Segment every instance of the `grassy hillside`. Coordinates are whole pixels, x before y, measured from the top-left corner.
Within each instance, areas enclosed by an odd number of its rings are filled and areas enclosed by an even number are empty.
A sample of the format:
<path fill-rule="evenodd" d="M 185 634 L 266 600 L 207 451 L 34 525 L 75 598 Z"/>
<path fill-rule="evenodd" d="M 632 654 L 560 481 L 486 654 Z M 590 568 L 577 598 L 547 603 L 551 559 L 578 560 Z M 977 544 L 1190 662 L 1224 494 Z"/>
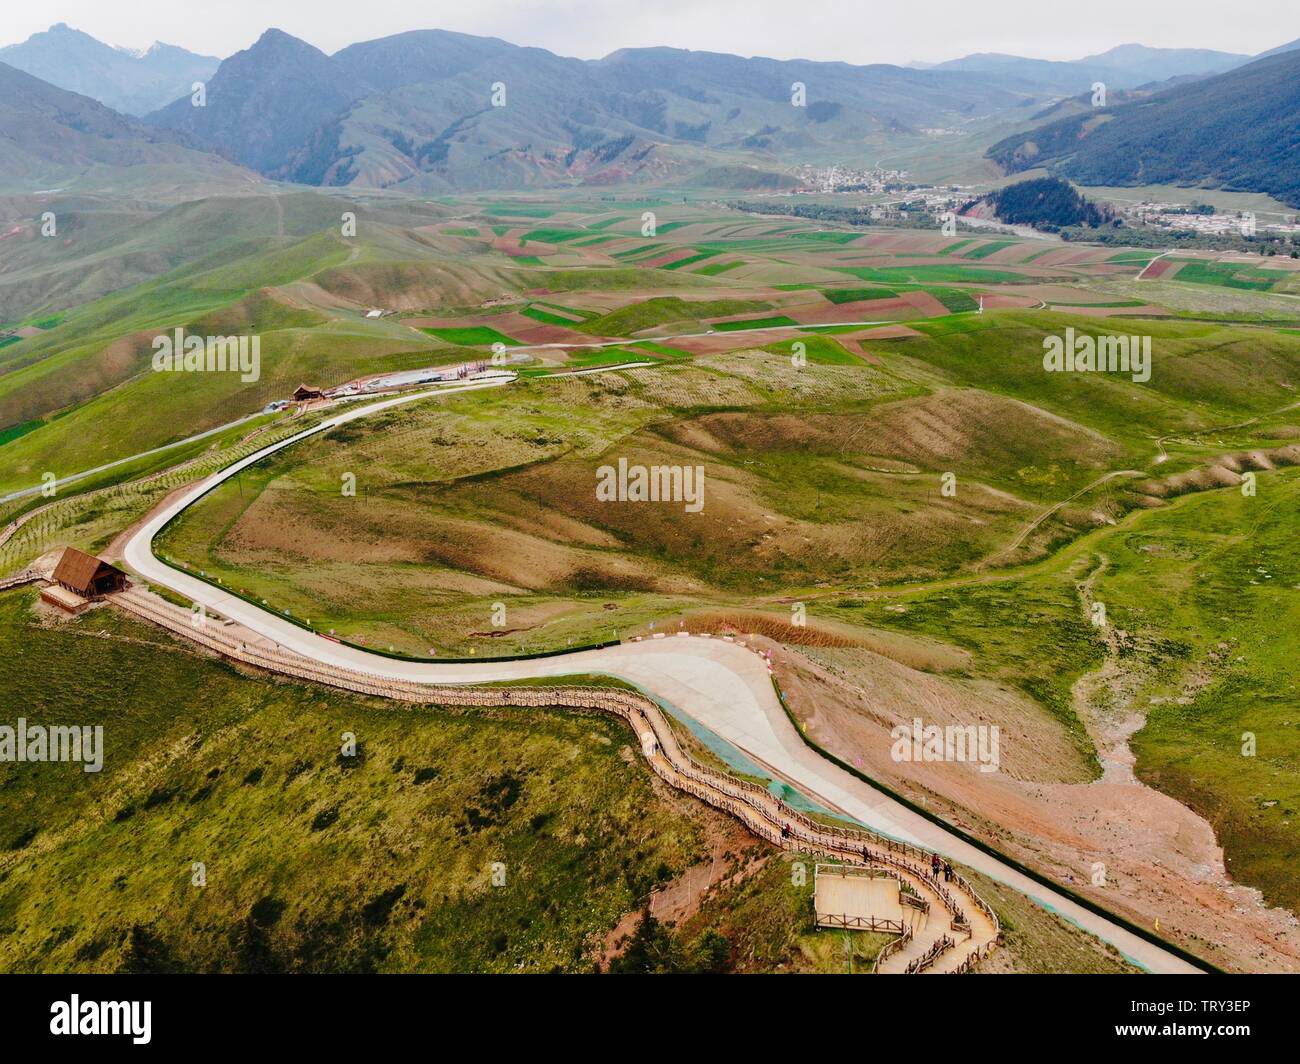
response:
<path fill-rule="evenodd" d="M 964 568 L 1006 542 L 1035 511 L 1029 500 L 1056 498 L 1093 480 L 1113 457 L 1113 447 L 1084 428 L 997 396 L 945 390 L 927 396 L 905 377 L 864 365 L 820 365 L 791 376 L 788 359 L 755 353 L 565 381 L 534 379 L 494 394 L 467 395 L 393 412 L 283 453 L 209 495 L 163 535 L 161 550 L 316 624 L 411 653 L 511 650 L 604 638 L 692 601 L 745 600 L 804 585 L 934 576 Z M 707 501 L 698 514 L 673 505 L 602 504 L 594 498 L 597 467 L 623 457 L 634 463 L 703 466 Z M 962 484 L 959 504 L 940 493 L 943 472 L 955 472 Z M 494 629 L 488 619 L 495 600 L 508 603 L 511 621 Z M 339 493 L 346 471 L 357 473 L 356 498 Z"/>
<path fill-rule="evenodd" d="M 1294 723 L 1300 702 L 1295 666 L 1300 628 L 1300 573 L 1293 549 L 1300 510 L 1300 478 L 1290 471 L 1263 478 L 1255 498 L 1230 490 L 1187 498 L 1181 506 L 1146 516 L 1123 535 L 1108 536 L 1098 547 L 1110 562 L 1096 592 L 1110 604 L 1116 624 L 1137 634 L 1148 679 L 1140 693 L 1148 722 L 1134 739 L 1140 777 L 1191 806 L 1213 823 L 1233 875 L 1262 889 L 1270 902 L 1294 909 L 1300 905 L 1300 892 L 1293 872 L 1300 853 L 1295 817 L 1300 805 L 1300 743 Z"/>
<path fill-rule="evenodd" d="M 1139 778 L 1199 811 L 1213 826 L 1233 878 L 1263 891 L 1269 903 L 1295 909 L 1300 900 L 1291 872 L 1300 842 L 1295 823 L 1300 777 L 1300 751 L 1292 723 L 1300 706 L 1293 665 L 1297 652 L 1295 589 L 1300 583 L 1288 544 L 1294 539 L 1300 480 L 1294 469 L 1261 476 L 1256 497 L 1231 488 L 1184 496 L 1167 507 L 1134 514 L 1117 528 L 1096 530 L 1051 558 L 1005 575 L 955 579 L 901 594 L 827 597 L 815 607 L 818 617 L 927 636 L 966 648 L 974 654 L 974 675 L 1015 684 L 1078 731 L 1072 692 L 1077 678 L 1102 666 L 1105 650 L 1080 603 L 1078 584 L 1086 571 L 1098 569 L 1093 598 L 1105 603 L 1111 626 L 1126 633 L 1118 662 L 1131 708 L 1146 720 L 1131 742 Z M 1247 732 L 1254 737 L 1255 752 L 1246 754 Z"/>
<path fill-rule="evenodd" d="M 683 871 L 700 854 L 700 827 L 681 801 L 662 799 L 628 748 L 630 734 L 612 719 L 551 713 L 463 714 L 395 705 L 251 677 L 189 653 L 154 630 L 103 611 L 46 628 L 29 618 L 32 593 L 0 595 L 0 624 L 9 653 L 0 665 L 4 717 L 105 726 L 105 768 L 98 776 L 67 765 L 6 764 L 0 768 L 0 818 L 6 826 L 0 863 L 0 969 L 8 971 L 440 971 L 589 970 L 594 946 L 652 885 Z M 37 670 L 49 681 L 34 693 L 15 671 Z M 344 731 L 358 737 L 356 760 L 340 755 Z M 206 864 L 207 886 L 191 885 L 194 861 Z M 491 886 L 492 863 L 505 864 L 506 885 Z"/>
<path fill-rule="evenodd" d="M 0 707 L 7 718 L 104 725 L 106 759 L 99 775 L 68 765 L 0 765 L 0 969 L 9 972 L 590 972 L 605 953 L 605 971 L 867 972 L 886 935 L 822 933 L 813 929 L 811 869 L 796 883 L 792 861 L 749 837 L 728 819 L 654 783 L 629 746 L 630 732 L 609 717 L 525 710 L 459 712 L 401 705 L 250 675 L 198 655 L 156 630 L 106 610 L 52 622 L 33 613 L 34 592 L 0 594 L 0 636 L 51 683 L 20 700 L 19 656 L 0 660 Z M 1071 970 L 1116 970 L 1119 966 L 1094 940 L 1028 903 L 989 894 L 1011 937 L 1013 970 L 1044 970 L 1044 956 L 1071 957 Z M 698 896 L 704 871 L 710 890 L 663 923 L 634 916 L 652 889 L 673 907 Z M 356 757 L 342 756 L 345 732 L 357 738 Z"/>
<path fill-rule="evenodd" d="M 1300 206 L 1300 184 L 1293 131 L 1300 102 L 1297 74 L 1300 70 L 1300 55 L 1289 52 L 1255 61 L 1241 68 L 1108 109 L 1094 109 L 1008 138 L 994 145 L 987 154 L 1009 172 L 1048 165 L 1084 185 L 1194 184 L 1267 193 L 1293 206 Z"/>
<path fill-rule="evenodd" d="M 366 373 L 486 359 L 495 340 L 533 357 L 509 387 L 407 405 L 308 440 L 226 482 L 166 531 L 159 548 L 174 561 L 322 630 L 395 653 L 481 656 L 545 650 L 672 627 L 686 617 L 712 626 L 761 615 L 782 640 L 793 601 L 859 651 L 881 635 L 947 648 L 950 689 L 995 690 L 1067 745 L 1085 778 L 1096 759 L 1075 683 L 1107 667 L 1148 723 L 1132 740 L 1139 774 L 1213 822 L 1237 878 L 1292 906 L 1296 753 L 1284 730 L 1295 713 L 1290 624 L 1300 375 L 1294 271 L 1216 256 L 1177 260 L 1158 281 L 1134 281 L 1151 257 L 1106 247 L 908 231 L 832 230 L 813 220 L 575 192 L 570 197 L 457 197 L 419 205 L 387 194 L 344 200 L 310 193 L 138 211 L 87 204 L 67 260 L 23 243 L 0 289 L 18 308 L 0 329 L 0 494 L 143 451 L 259 410 L 303 381 L 330 386 Z M 74 623 L 32 625 L 24 592 L 0 598 L 13 711 L 110 715 L 123 756 L 99 780 L 61 778 L 43 791 L 22 769 L 0 788 L 0 821 L 14 827 L 0 861 L 0 966 L 72 968 L 589 968 L 653 881 L 678 875 L 716 843 L 708 825 L 658 797 L 611 724 L 558 714 L 447 716 L 267 682 L 200 659 L 102 610 Z M 808 926 L 807 901 L 763 850 L 723 857 L 744 874 L 673 928 L 646 927 L 639 944 L 678 970 L 717 965 L 720 934 L 733 970 L 840 971 L 849 958 Z M 79 482 L 0 548 L 2 573 L 63 542 L 98 550 L 171 491 L 304 422 L 267 417 Z M 172 327 L 262 338 L 262 380 L 151 372 L 151 338 Z M 598 470 L 617 461 L 704 469 L 704 508 L 598 501 Z M 1043 372 L 1044 340 L 1074 333 L 1150 337 L 1152 376 Z M 1016 966 L 1115 966 L 999 895 L 1016 930 Z M 1113 653 L 1086 620 L 1079 584 L 1088 579 L 1132 641 Z M 22 676 L 69 676 L 76 658 L 95 679 L 72 693 L 54 681 L 32 696 Z M 494 853 L 520 874 L 518 894 L 495 894 L 484 879 Z M 336 761 L 337 735 L 360 727 L 367 759 L 351 768 Z M 192 895 L 186 869 L 206 853 L 211 885 Z M 856 971 L 880 945 L 866 937 L 851 946 Z M 653 365 L 600 375 L 570 373 L 634 360 Z M 640 210 L 660 212 L 656 237 L 640 237 Z M 338 215 L 357 206 L 358 236 L 339 234 Z M 1240 496 L 1242 472 L 1259 473 L 1259 496 Z M 85 910 L 108 914 L 94 930 L 72 919 Z M 1245 731 L 1259 738 L 1255 759 L 1239 754 Z M 44 499 L 0 509 L 0 524 Z M 164 720 L 149 697 L 172 690 Z"/>
<path fill-rule="evenodd" d="M 435 364 L 458 358 L 461 335 L 485 353 L 488 336 L 553 345 L 629 337 L 725 334 L 735 350 L 753 342 L 745 331 L 783 326 L 853 333 L 846 321 L 898 321 L 966 315 L 925 329 L 952 350 L 993 339 L 1027 372 L 1043 333 L 1071 323 L 1048 315 L 976 315 L 981 295 L 997 294 L 1004 306 L 1035 307 L 1042 297 L 1082 305 L 1107 303 L 1087 286 L 1134 275 L 1143 266 L 1105 249 L 1054 249 L 1015 240 L 957 241 L 931 234 L 870 235 L 656 200 L 620 203 L 467 198 L 427 204 L 394 197 L 288 193 L 205 200 L 168 208 L 85 197 L 68 199 L 64 241 L 16 236 L 14 268 L 0 276 L 0 379 L 1 493 L 29 486 L 45 471 L 63 475 L 149 449 L 256 411 L 304 380 L 327 386 L 380 370 Z M 158 377 L 147 365 L 154 337 L 174 329 L 257 334 L 263 345 L 263 378 L 253 386 L 209 375 Z M 1044 405 L 1115 389 L 1115 382 L 1072 380 L 1021 394 Z M 991 362 L 962 375 L 974 387 L 997 387 L 1007 367 Z M 1151 412 L 1156 396 L 1127 395 L 1114 423 Z M 818 337 L 813 364 L 829 353 L 847 366 L 868 339 L 835 350 Z M 656 237 L 640 238 L 636 210 L 648 205 L 662 213 Z M 732 271 L 711 273 L 703 252 L 745 256 Z M 601 359 L 576 346 L 545 357 L 587 366 Z M 1199 399 L 1218 405 L 1209 388 L 1222 366 L 1207 360 Z M 1186 283 L 1160 282 L 1177 295 L 1203 288 L 1189 262 Z M 553 244 L 524 242 L 543 222 L 549 235 L 582 234 Z M 1270 269 L 1268 294 L 1284 290 L 1292 275 Z M 1151 390 L 1188 385 L 1161 371 Z M 709 339 L 685 353 L 716 353 L 725 342 Z M 342 236 L 340 218 L 356 214 L 357 235 Z M 1168 333 L 1190 351 L 1195 333 Z M 1214 276 L 1222 264 L 1206 261 L 1199 272 Z M 1261 369 L 1267 378 L 1284 370 L 1279 361 Z M 758 338 L 774 352 L 774 332 Z M 913 338 L 897 348 L 925 347 Z M 373 308 L 391 316 L 366 318 Z M 860 278 L 889 287 L 863 287 Z"/>

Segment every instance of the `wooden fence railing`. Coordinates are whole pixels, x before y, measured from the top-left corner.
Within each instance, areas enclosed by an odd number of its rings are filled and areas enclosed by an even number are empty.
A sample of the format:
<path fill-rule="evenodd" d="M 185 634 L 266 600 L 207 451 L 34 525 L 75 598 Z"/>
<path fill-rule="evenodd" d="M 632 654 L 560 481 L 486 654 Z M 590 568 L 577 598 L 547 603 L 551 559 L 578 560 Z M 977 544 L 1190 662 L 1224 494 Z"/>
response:
<path fill-rule="evenodd" d="M 814 915 L 818 927 L 832 927 L 850 930 L 879 931 L 901 935 L 906 925 L 900 920 L 891 920 L 887 918 L 849 916 L 845 914 L 827 914 L 818 912 Z"/>
<path fill-rule="evenodd" d="M 941 954 L 954 947 L 956 943 L 945 935 L 938 940 L 920 956 L 914 959 L 907 965 L 906 974 L 918 974 L 933 964 Z"/>
<path fill-rule="evenodd" d="M 878 974 L 883 964 L 894 954 L 902 950 L 911 940 L 913 936 L 913 932 L 910 926 L 905 928 L 901 936 L 885 945 L 877 954 L 872 970 L 874 974 Z"/>

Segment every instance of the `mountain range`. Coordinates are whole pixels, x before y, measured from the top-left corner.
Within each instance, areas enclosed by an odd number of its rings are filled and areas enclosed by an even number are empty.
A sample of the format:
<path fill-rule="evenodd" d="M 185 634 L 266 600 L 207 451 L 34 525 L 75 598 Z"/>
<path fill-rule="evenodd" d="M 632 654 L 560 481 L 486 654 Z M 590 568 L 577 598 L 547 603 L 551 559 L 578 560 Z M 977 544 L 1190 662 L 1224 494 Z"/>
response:
<path fill-rule="evenodd" d="M 1073 95 L 1097 82 L 1105 84 L 1109 90 L 1131 89 L 1143 85 L 1175 78 L 1198 77 L 1220 73 L 1251 61 L 1252 56 L 1204 49 L 1173 49 L 1153 48 L 1138 44 L 1125 44 L 1102 53 L 1070 61 L 1054 61 L 991 53 L 976 54 L 933 65 L 927 69 L 984 73 L 1039 86 L 1052 91 Z"/>
<path fill-rule="evenodd" d="M 628 48 L 588 62 L 498 40 L 436 30 L 415 31 L 349 46 L 331 56 L 274 28 L 247 49 L 225 60 L 209 82 L 206 107 L 196 108 L 185 97 L 146 117 L 269 177 L 314 185 L 401 188 L 423 193 L 567 183 L 755 180 L 752 170 L 781 170 L 793 160 L 861 163 L 892 137 L 970 127 L 988 119 L 1027 125 L 1046 107 L 1102 82 L 1121 100 L 1131 90 L 1136 98 L 1243 68 L 1250 56 L 1203 49 L 1157 49 L 1131 43 L 1066 64 L 1004 56 L 971 56 L 922 71 L 899 66 L 775 60 L 666 48 Z"/>
<path fill-rule="evenodd" d="M 61 22 L 19 44 L 0 48 L 0 61 L 63 89 L 88 96 L 120 112 L 138 117 L 165 105 L 183 93 L 188 94 L 194 82 L 207 80 L 221 63 L 216 57 L 198 55 L 176 46 L 156 43 L 142 54 L 110 46 Z"/>
<path fill-rule="evenodd" d="M 987 158 L 1006 173 L 1046 164 L 1073 179 L 1110 182 L 1197 181 L 1286 192 L 1296 111 L 1290 85 L 1296 41 L 1264 60 L 1220 51 L 1126 45 L 1067 63 L 984 53 L 926 68 L 769 59 L 658 47 L 622 49 L 598 60 L 578 60 L 492 38 L 435 30 L 413 31 L 349 46 L 331 55 L 276 28 L 223 62 L 160 45 L 141 55 L 110 47 L 62 24 L 0 54 L 0 186 L 62 180 L 78 168 L 135 166 L 164 159 L 228 188 L 261 177 L 310 185 L 435 193 L 569 184 L 690 183 L 719 187 L 786 184 L 793 163 L 871 165 L 902 141 L 923 149 L 928 137 L 1002 130 L 1019 129 L 993 146 Z M 150 93 L 167 101 L 136 119 L 86 97 L 123 100 L 120 111 L 138 110 Z M 1087 99 L 1095 80 L 1107 84 L 1109 106 L 1098 111 Z M 203 99 L 191 98 L 193 81 L 205 82 Z M 24 62 L 49 78 L 14 69 Z"/>
<path fill-rule="evenodd" d="M 593 62 L 564 58 L 540 49 L 442 31 L 417 31 L 351 46 L 331 56 L 274 28 L 249 48 L 225 60 L 208 84 L 205 108 L 180 99 L 146 118 L 152 124 L 181 131 L 267 176 L 323 185 L 401 186 L 420 191 L 518 186 L 573 179 L 596 183 L 665 179 L 733 161 L 736 152 L 768 156 L 861 144 L 865 139 L 1026 106 L 1040 100 L 1036 90 L 1008 89 L 977 73 L 916 71 L 894 66 L 766 60 L 664 48 L 627 49 Z"/>

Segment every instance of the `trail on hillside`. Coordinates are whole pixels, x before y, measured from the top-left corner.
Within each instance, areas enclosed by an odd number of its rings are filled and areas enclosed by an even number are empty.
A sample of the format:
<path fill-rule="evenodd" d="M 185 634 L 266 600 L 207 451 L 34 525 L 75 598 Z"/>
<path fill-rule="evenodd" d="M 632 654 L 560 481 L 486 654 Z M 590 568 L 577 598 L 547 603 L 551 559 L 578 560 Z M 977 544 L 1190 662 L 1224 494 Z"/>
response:
<path fill-rule="evenodd" d="M 1116 627 L 1109 616 L 1097 624 L 1095 611 L 1106 607 L 1097 590 L 1110 567 L 1110 559 L 1101 553 L 1076 587 L 1082 612 L 1093 623 L 1106 653 L 1102 665 L 1079 678 L 1072 687 L 1073 705 L 1095 748 L 1104 772 L 1088 789 L 1109 795 L 1104 801 L 1125 810 L 1122 822 L 1113 824 L 1093 866 L 1096 875 L 1099 863 L 1103 892 L 1113 888 L 1168 929 L 1180 926 L 1221 945 L 1237 958 L 1266 957 L 1283 970 L 1300 971 L 1300 938 L 1294 913 L 1269 905 L 1258 890 L 1234 881 L 1227 872 L 1224 855 L 1212 825 L 1194 810 L 1142 781 L 1135 772 L 1136 756 L 1128 744 L 1147 722 L 1140 695 L 1153 675 L 1144 660 L 1141 635 Z M 1210 680 L 1206 674 L 1189 675 L 1189 686 L 1202 686 Z M 1138 876 L 1137 883 L 1124 884 L 1125 877 Z"/>

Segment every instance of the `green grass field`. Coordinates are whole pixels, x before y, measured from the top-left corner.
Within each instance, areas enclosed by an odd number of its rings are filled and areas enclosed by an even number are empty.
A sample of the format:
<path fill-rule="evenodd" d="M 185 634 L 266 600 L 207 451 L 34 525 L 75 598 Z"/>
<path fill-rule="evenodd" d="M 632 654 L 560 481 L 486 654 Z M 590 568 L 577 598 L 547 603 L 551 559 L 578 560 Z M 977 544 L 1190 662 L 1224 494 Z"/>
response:
<path fill-rule="evenodd" d="M 1257 291 L 1269 291 L 1282 276 L 1275 271 L 1269 271 L 1237 265 L 1195 260 L 1181 264 L 1176 275 L 1177 280 L 1188 283 L 1213 285 Z"/>
<path fill-rule="evenodd" d="M 813 335 L 798 341 L 784 341 L 764 346 L 763 350 L 776 354 L 790 356 L 793 352 L 793 344 L 798 343 L 803 345 L 808 363 L 815 365 L 837 365 L 844 366 L 861 365 L 861 360 L 849 352 L 839 343 L 828 337 Z"/>
<path fill-rule="evenodd" d="M 834 267 L 838 272 L 847 273 L 863 281 L 879 283 L 885 285 L 905 283 L 964 284 L 989 284 L 1022 282 L 1026 280 L 1024 275 L 994 268 L 954 265 L 918 265 L 912 266 L 858 267 Z"/>
<path fill-rule="evenodd" d="M 500 343 L 511 346 L 518 345 L 517 341 L 488 326 L 471 326 L 460 328 L 430 328 L 423 330 L 448 343 L 465 346 L 480 346 Z"/>
<path fill-rule="evenodd" d="M 726 315 L 767 309 L 768 304 L 756 301 L 733 299 L 687 300 L 674 296 L 661 296 L 634 303 L 588 320 L 580 330 L 594 335 L 629 336 L 654 327 L 680 323 L 687 327 L 698 326 L 702 319 Z"/>
<path fill-rule="evenodd" d="M 887 288 L 843 288 L 841 289 L 825 289 L 820 293 L 831 302 L 837 304 L 852 302 L 896 298 L 897 292 Z"/>
<path fill-rule="evenodd" d="M 582 318 L 567 318 L 535 306 L 531 306 L 524 309 L 521 313 L 542 323 L 563 326 L 568 326 L 582 323 Z"/>
<path fill-rule="evenodd" d="M 766 317 L 718 322 L 714 323 L 713 327 L 716 331 L 723 332 L 764 329 L 787 326 L 795 326 L 799 323 L 784 315 L 775 315 Z"/>
<path fill-rule="evenodd" d="M 966 260 L 977 260 L 986 258 L 1009 247 L 1016 246 L 1017 241 L 1009 240 L 1002 241 L 989 241 L 963 253 L 960 257 Z"/>

